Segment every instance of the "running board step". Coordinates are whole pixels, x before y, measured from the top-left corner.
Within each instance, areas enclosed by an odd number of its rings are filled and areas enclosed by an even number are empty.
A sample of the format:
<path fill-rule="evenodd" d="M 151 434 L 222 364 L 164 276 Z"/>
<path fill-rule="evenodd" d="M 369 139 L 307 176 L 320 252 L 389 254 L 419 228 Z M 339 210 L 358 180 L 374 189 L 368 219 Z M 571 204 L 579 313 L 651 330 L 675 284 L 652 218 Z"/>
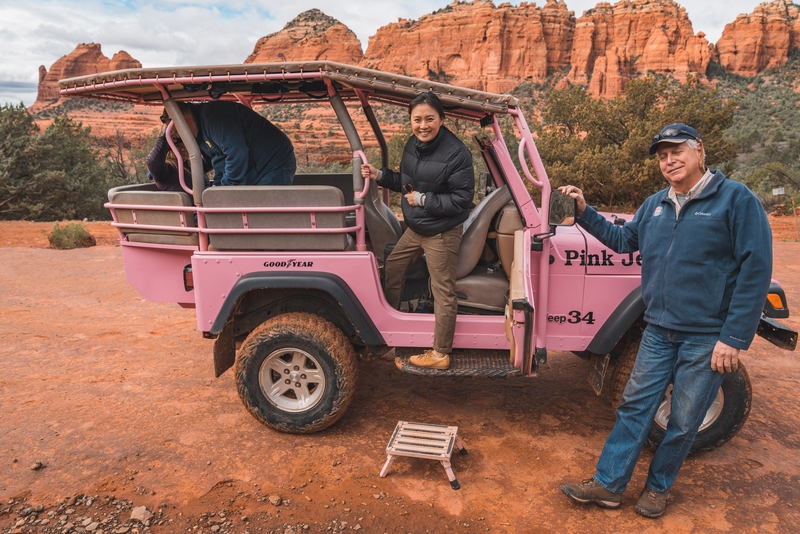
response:
<path fill-rule="evenodd" d="M 510 364 L 509 351 L 465 350 L 454 350 L 450 357 L 450 369 L 442 370 L 422 368 L 411 365 L 408 360 L 411 356 L 422 353 L 421 349 L 397 348 L 396 352 L 395 365 L 403 372 L 415 375 L 445 377 L 466 377 L 470 376 L 492 378 L 502 378 L 522 376 L 521 371 Z"/>

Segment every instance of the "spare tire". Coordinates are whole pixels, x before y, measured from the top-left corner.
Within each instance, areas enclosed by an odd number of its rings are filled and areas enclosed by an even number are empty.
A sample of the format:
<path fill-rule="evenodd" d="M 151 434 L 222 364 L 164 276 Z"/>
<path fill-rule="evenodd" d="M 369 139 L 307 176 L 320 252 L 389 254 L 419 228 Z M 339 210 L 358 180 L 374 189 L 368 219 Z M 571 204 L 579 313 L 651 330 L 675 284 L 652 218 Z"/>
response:
<path fill-rule="evenodd" d="M 727 374 L 711 407 L 706 414 L 697 436 L 690 450 L 690 454 L 709 451 L 717 448 L 730 441 L 743 426 L 749 414 L 752 401 L 752 386 L 745 367 L 740 361 L 738 370 Z M 638 352 L 639 340 L 630 343 L 615 364 L 611 384 L 611 397 L 612 407 L 616 410 L 622 400 L 622 395 L 631 373 Z M 654 448 L 660 444 L 664 437 L 670 413 L 672 385 L 670 385 L 664 399 L 660 405 L 648 434 L 647 444 Z"/>

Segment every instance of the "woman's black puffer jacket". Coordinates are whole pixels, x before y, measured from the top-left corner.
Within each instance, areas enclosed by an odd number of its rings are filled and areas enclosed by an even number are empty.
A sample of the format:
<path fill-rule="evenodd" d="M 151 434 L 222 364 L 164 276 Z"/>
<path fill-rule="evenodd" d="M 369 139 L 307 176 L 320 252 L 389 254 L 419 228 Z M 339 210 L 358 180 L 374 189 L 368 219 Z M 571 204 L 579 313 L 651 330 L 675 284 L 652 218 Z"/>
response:
<path fill-rule="evenodd" d="M 448 129 L 443 126 L 432 141 L 424 143 L 413 136 L 406 143 L 402 157 L 399 173 L 384 168 L 378 185 L 405 194 L 401 186 L 411 184 L 415 191 L 426 194 L 424 206 L 412 206 L 402 197 L 402 209 L 405 221 L 409 228 L 420 235 L 431 236 L 450 229 L 464 222 L 468 218 L 474 195 L 474 173 L 471 154 L 465 145 Z"/>

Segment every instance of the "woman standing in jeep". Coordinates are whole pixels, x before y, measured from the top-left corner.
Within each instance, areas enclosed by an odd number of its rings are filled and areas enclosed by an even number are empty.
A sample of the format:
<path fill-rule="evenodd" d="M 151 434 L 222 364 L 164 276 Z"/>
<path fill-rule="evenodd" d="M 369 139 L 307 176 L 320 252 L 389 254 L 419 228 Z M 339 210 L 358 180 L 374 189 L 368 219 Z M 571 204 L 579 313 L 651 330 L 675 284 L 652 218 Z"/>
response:
<path fill-rule="evenodd" d="M 474 194 L 474 174 L 471 154 L 465 145 L 443 125 L 445 116 L 441 100 L 431 91 L 418 95 L 408 104 L 413 135 L 405 145 L 399 172 L 366 164 L 361 167 L 363 177 L 377 180 L 378 185 L 397 192 L 405 193 L 401 201 L 407 229 L 386 261 L 386 298 L 390 305 L 399 308 L 406 270 L 423 252 L 426 256 L 434 301 L 435 325 L 433 349 L 411 358 L 410 363 L 420 367 L 445 369 L 449 367 L 457 313 L 457 296 L 455 288 L 457 257 L 462 235 L 462 224 L 468 217 Z"/>

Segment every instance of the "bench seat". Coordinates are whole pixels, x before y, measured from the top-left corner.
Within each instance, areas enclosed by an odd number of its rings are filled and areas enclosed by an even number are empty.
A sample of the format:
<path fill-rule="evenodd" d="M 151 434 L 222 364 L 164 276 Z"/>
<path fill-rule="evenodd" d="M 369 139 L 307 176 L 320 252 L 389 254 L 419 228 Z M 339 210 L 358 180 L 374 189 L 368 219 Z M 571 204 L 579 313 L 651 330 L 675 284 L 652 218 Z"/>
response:
<path fill-rule="evenodd" d="M 154 209 L 136 209 L 136 223 L 144 225 L 170 226 L 181 227 L 196 227 L 195 219 L 193 211 L 173 211 L 159 210 L 158 206 L 178 206 L 193 207 L 192 197 L 184 192 L 160 191 L 154 183 L 147 183 L 122 186 L 109 190 L 108 195 L 109 201 L 114 204 L 149 205 Z M 169 245 L 179 245 L 198 246 L 198 234 L 177 231 L 153 230 L 129 228 L 121 228 L 122 232 L 130 242 L 147 243 Z M 129 224 L 134 224 L 133 209 L 116 209 L 117 222 Z"/>
<path fill-rule="evenodd" d="M 338 207 L 345 206 L 343 193 L 339 188 L 331 186 L 293 185 L 289 186 L 216 186 L 203 191 L 203 205 L 207 208 L 290 207 Z M 237 234 L 210 234 L 210 247 L 216 250 L 316 250 L 330 251 L 351 249 L 352 239 L 347 233 L 307 233 Z M 249 228 L 312 228 L 310 211 L 293 213 L 247 213 L 247 224 Z M 205 213 L 206 224 L 209 229 L 244 229 L 242 212 L 229 213 Z M 346 228 L 345 212 L 315 212 L 314 217 L 317 228 Z"/>

